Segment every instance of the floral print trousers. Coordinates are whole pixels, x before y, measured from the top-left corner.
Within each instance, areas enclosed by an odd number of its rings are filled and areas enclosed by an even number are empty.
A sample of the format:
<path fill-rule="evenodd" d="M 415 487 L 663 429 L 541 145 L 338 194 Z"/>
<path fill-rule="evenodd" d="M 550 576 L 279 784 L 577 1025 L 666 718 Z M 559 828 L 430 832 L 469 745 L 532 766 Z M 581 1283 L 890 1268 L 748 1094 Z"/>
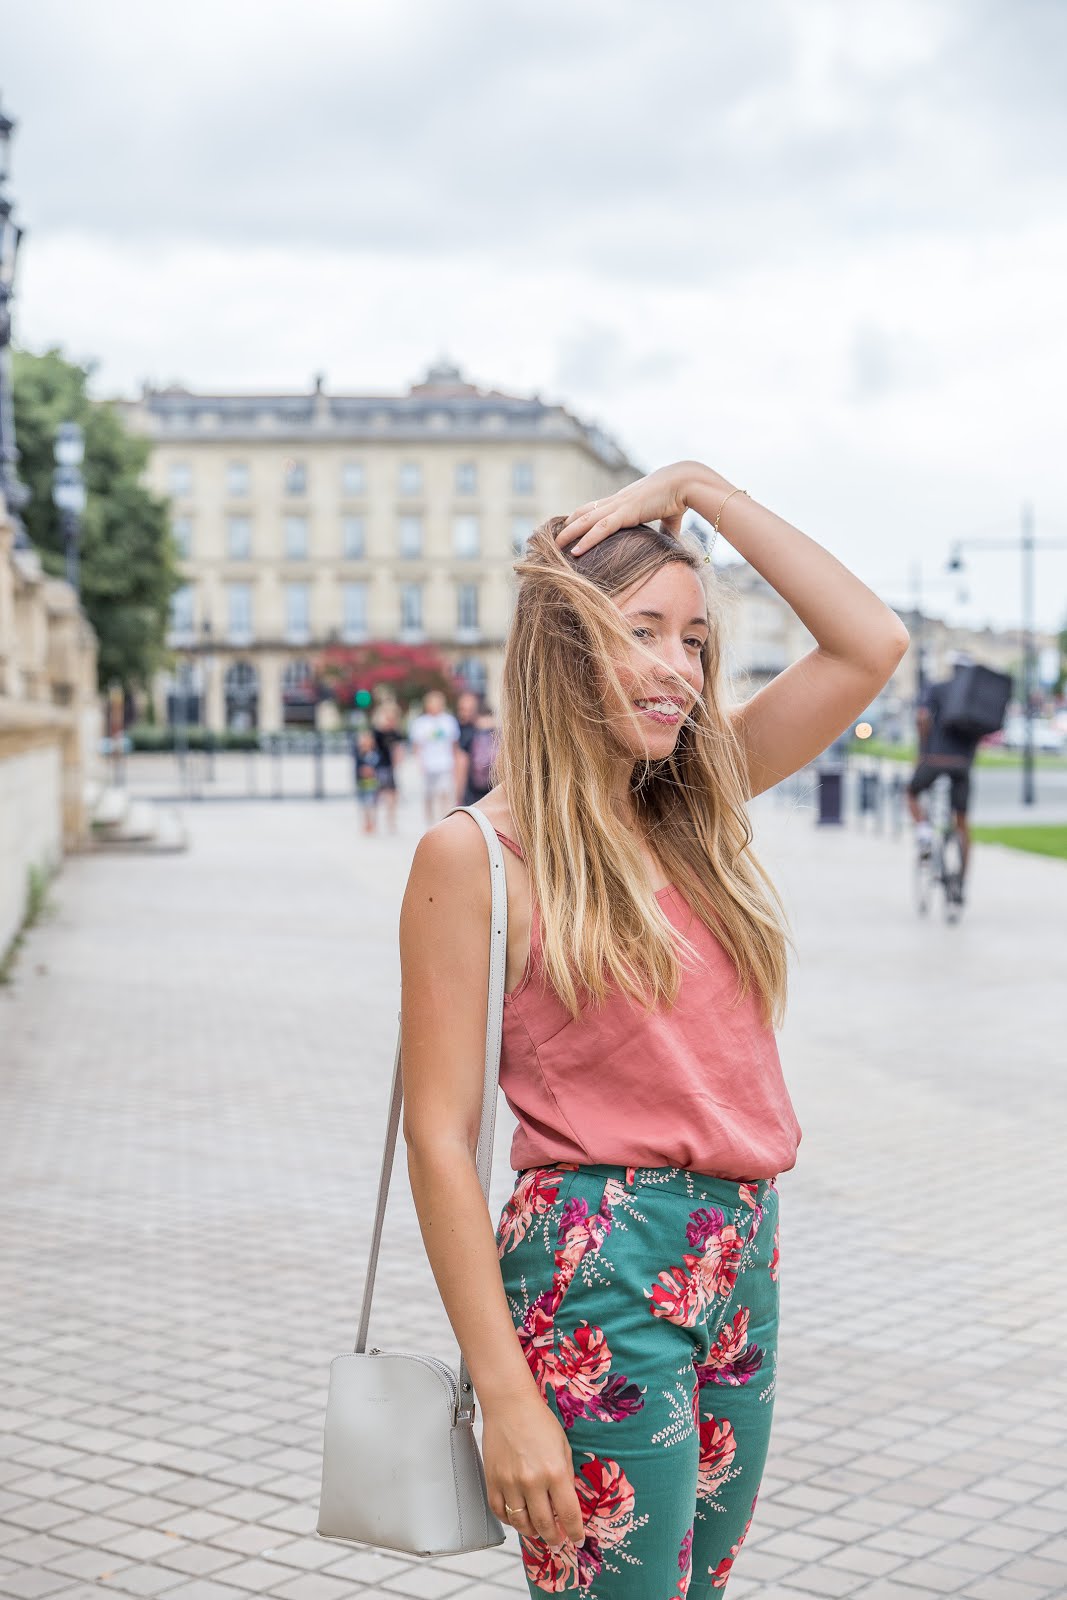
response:
<path fill-rule="evenodd" d="M 778 1308 L 778 1193 L 773 1179 L 739 1183 L 682 1169 L 559 1164 L 520 1172 L 496 1232 L 503 1279 L 520 1343 L 544 1399 L 568 1434 L 585 1532 L 584 1544 L 555 1553 L 538 1537 L 519 1536 L 530 1595 L 579 1590 L 591 1600 L 692 1600 L 722 1594 L 750 1524 L 768 1450 L 776 1371 Z"/>

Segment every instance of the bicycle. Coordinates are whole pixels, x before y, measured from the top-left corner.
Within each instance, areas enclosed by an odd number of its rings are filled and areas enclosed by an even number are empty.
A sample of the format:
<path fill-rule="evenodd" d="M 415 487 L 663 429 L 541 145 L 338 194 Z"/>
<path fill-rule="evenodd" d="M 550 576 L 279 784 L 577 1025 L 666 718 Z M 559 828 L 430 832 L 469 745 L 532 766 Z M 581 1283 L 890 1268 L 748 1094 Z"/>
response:
<path fill-rule="evenodd" d="M 919 915 L 926 916 L 935 891 L 939 888 L 944 892 L 943 911 L 948 924 L 958 923 L 963 907 L 963 842 L 951 807 L 950 788 L 950 774 L 945 773 L 934 781 L 929 791 L 929 818 L 934 835 L 925 850 L 920 844 L 916 849 L 915 878 L 916 903 Z"/>

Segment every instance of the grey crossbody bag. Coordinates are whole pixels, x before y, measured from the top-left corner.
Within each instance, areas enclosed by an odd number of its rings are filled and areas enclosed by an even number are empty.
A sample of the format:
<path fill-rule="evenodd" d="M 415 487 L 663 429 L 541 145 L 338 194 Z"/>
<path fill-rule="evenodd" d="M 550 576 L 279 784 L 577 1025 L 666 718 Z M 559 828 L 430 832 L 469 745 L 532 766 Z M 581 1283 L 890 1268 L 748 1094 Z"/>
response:
<path fill-rule="evenodd" d="M 389 1115 L 361 1314 L 354 1352 L 338 1356 L 331 1363 L 325 1422 L 317 1532 L 323 1538 L 370 1545 L 417 1555 L 459 1554 L 502 1544 L 506 1531 L 489 1506 L 482 1462 L 474 1434 L 475 1401 L 469 1373 L 461 1351 L 458 1376 L 447 1363 L 430 1355 L 366 1348 L 372 1296 L 402 1102 L 401 1043 L 398 1035 Z M 473 815 L 482 831 L 489 852 L 492 892 L 484 1084 L 476 1165 L 488 1208 L 500 1056 L 507 942 L 507 898 L 503 854 L 495 832 L 482 812 L 472 807 L 453 807 Z"/>

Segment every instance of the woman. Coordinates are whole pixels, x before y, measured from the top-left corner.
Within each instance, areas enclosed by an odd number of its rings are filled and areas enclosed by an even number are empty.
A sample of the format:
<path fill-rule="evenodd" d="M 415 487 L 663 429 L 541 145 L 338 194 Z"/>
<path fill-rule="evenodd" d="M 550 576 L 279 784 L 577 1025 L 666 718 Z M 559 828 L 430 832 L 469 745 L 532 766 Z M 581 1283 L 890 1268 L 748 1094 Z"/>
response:
<path fill-rule="evenodd" d="M 484 1061 L 490 889 L 484 842 L 469 815 L 449 814 L 419 840 L 401 911 L 402 1039 L 408 1169 L 427 1253 L 481 1404 L 486 1482 L 494 1511 L 519 1531 L 530 1594 L 580 1589 L 598 1600 L 666 1600 L 721 1592 L 749 1525 L 767 1452 L 777 1343 L 777 1174 L 793 1166 L 800 1137 L 773 1040 L 786 997 L 786 940 L 779 900 L 751 852 L 746 802 L 818 756 L 877 695 L 907 649 L 908 636 L 895 614 L 824 549 L 703 464 L 681 461 L 538 530 L 516 570 L 521 580 L 504 658 L 498 784 L 479 805 L 505 844 L 508 927 L 501 1084 L 519 1123 L 511 1153 L 518 1180 L 493 1238 L 475 1168 Z M 728 707 L 718 673 L 724 644 L 703 554 L 678 536 L 687 506 L 708 519 L 791 606 L 816 640 L 815 649 L 744 703 Z"/>

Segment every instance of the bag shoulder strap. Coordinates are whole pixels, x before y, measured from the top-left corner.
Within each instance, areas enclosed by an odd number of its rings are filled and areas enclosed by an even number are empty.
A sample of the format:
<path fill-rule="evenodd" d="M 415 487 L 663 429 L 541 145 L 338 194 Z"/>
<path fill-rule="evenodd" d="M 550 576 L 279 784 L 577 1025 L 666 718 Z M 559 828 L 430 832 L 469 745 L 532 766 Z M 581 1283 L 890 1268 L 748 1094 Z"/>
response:
<path fill-rule="evenodd" d="M 449 811 L 465 811 L 478 822 L 488 849 L 491 877 L 491 906 L 487 1017 L 482 1107 L 476 1164 L 481 1187 L 488 1209 L 502 1034 L 507 941 L 507 896 L 503 853 L 495 831 L 483 812 L 472 806 L 458 806 Z M 401 1035 L 398 1031 L 388 1118 L 370 1252 L 355 1351 L 362 1354 L 366 1348 L 373 1291 L 402 1105 Z M 461 1352 L 458 1420 L 472 1420 L 474 1408 L 470 1378 Z"/>

